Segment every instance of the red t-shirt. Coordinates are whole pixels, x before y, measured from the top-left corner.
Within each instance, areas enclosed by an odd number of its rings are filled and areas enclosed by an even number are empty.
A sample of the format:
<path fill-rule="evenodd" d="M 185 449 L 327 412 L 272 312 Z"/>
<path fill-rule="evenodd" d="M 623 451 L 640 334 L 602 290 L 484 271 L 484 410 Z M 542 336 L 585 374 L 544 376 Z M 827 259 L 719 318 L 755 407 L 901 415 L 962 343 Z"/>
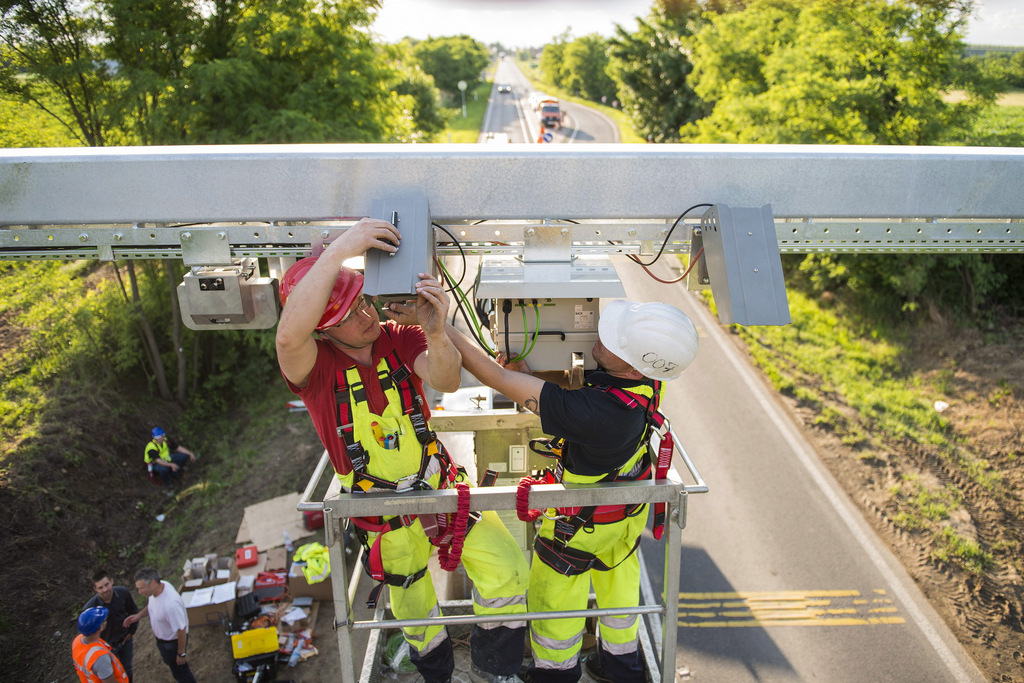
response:
<path fill-rule="evenodd" d="M 394 349 L 398 357 L 411 371 L 416 360 L 427 348 L 426 340 L 421 328 L 414 326 L 402 326 L 389 320 L 381 324 L 384 329 L 372 346 L 372 367 L 358 364 L 334 344 L 321 339 L 317 340 L 317 357 L 306 386 L 300 389 L 285 378 L 290 391 L 302 398 L 309 412 L 315 428 L 328 453 L 337 472 L 344 475 L 351 471 L 351 466 L 341 439 L 337 436 L 338 418 L 334 392 L 336 384 L 337 371 L 347 369 L 355 365 L 366 390 L 367 400 L 370 411 L 376 414 L 382 414 L 387 405 L 387 398 L 377 377 L 376 368 L 381 359 L 385 357 Z M 416 392 L 423 398 L 422 380 L 413 372 L 412 379 Z M 425 417 L 429 420 L 429 408 L 424 401 L 423 406 Z"/>

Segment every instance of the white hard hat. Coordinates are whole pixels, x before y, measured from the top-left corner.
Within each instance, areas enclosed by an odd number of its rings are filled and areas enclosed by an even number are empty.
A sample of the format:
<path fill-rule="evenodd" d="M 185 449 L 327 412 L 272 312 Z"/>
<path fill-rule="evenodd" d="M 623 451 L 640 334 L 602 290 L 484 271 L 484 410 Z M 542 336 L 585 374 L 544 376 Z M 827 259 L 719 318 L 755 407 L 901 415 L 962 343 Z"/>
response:
<path fill-rule="evenodd" d="M 604 347 L 629 364 L 646 377 L 657 380 L 671 380 L 677 378 L 693 360 L 697 354 L 699 339 L 695 326 L 686 314 L 673 306 L 659 302 L 639 303 L 624 300 L 615 300 L 606 305 L 599 320 L 599 337 Z"/>

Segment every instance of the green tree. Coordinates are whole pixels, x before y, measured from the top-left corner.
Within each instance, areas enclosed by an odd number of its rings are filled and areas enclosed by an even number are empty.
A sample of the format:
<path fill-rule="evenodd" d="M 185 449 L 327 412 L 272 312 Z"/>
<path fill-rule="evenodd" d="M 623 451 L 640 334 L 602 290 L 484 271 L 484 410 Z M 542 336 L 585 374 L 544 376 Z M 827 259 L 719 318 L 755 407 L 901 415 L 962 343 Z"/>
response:
<path fill-rule="evenodd" d="M 397 95 L 406 97 L 411 104 L 411 114 L 414 125 L 419 134 L 414 134 L 413 139 L 429 142 L 446 129 L 448 121 L 453 117 L 454 110 L 444 108 L 441 103 L 439 91 L 435 85 L 432 77 L 411 60 L 398 60 L 396 64 L 396 81 L 392 88 Z"/>
<path fill-rule="evenodd" d="M 188 65 L 194 62 L 197 39 L 204 28 L 197 1 L 189 0 L 101 0 L 107 39 L 103 50 L 109 62 L 116 65 L 116 84 L 126 125 L 135 141 L 142 144 L 164 144 L 180 142 L 185 138 L 178 116 L 170 114 L 180 108 L 181 98 L 177 95 L 186 88 Z"/>
<path fill-rule="evenodd" d="M 609 62 L 608 51 L 608 41 L 598 34 L 592 34 L 572 41 L 564 46 L 562 83 L 558 84 L 573 94 L 598 102 L 602 96 L 612 99 L 616 96 L 616 85 L 607 72 Z"/>
<path fill-rule="evenodd" d="M 453 95 L 459 92 L 457 85 L 459 81 L 465 81 L 468 86 L 467 90 L 472 91 L 477 84 L 481 82 L 481 74 L 490 62 L 490 54 L 486 46 L 466 35 L 431 38 L 418 42 L 413 48 L 413 53 L 423 71 L 433 77 L 435 84 L 443 91 Z"/>
<path fill-rule="evenodd" d="M 710 115 L 685 128 L 682 139 L 695 142 L 898 144 L 937 144 L 956 132 L 969 129 L 976 114 L 993 99 L 992 90 L 967 82 L 969 97 L 961 103 L 945 103 L 941 88 L 958 80 L 963 27 L 969 15 L 970 3 L 957 0 L 753 0 L 744 10 L 715 16 L 695 37 L 693 53 L 695 92 L 715 107 Z"/>
<path fill-rule="evenodd" d="M 112 72 L 101 51 L 104 34 L 101 17 L 93 10 L 84 9 L 74 0 L 3 0 L 0 4 L 0 44 L 4 48 L 0 65 L 0 90 L 36 107 L 54 117 L 77 139 L 88 146 L 102 146 L 109 143 L 122 121 L 121 113 L 113 103 Z"/>
<path fill-rule="evenodd" d="M 629 32 L 621 26 L 616 26 L 616 36 L 611 40 L 609 72 L 617 84 L 623 111 L 629 116 L 635 131 L 643 137 L 656 142 L 678 142 L 682 126 L 704 115 L 703 104 L 691 85 L 692 67 L 686 42 L 699 15 L 696 2 L 656 2 L 647 18 L 637 20 L 637 31 Z"/>
<path fill-rule="evenodd" d="M 557 87 L 563 87 L 565 76 L 565 50 L 570 40 L 569 29 L 553 38 L 552 42 L 545 45 L 540 55 L 539 66 L 543 78 Z"/>
<path fill-rule="evenodd" d="M 263 0 L 239 5 L 236 24 L 222 49 L 223 57 L 193 65 L 188 72 L 186 118 L 183 125 L 187 141 L 224 143 L 405 141 L 414 138 L 413 112 L 416 106 L 412 97 L 395 92 L 388 87 L 399 80 L 396 70 L 387 60 L 385 49 L 374 44 L 367 29 L 373 19 L 372 6 L 359 0 L 322 1 L 314 0 Z"/>
<path fill-rule="evenodd" d="M 743 10 L 711 17 L 694 40 L 694 77 L 696 93 L 715 105 L 711 115 L 683 128 L 684 140 L 695 142 L 878 144 L 936 144 L 956 139 L 973 128 L 974 116 L 992 101 L 996 89 L 991 79 L 961 68 L 962 31 L 971 3 L 946 0 L 754 0 Z M 1003 259 L 981 254 L 951 255 L 860 255 L 840 254 L 805 256 L 798 270 L 813 290 L 835 292 L 875 318 L 925 310 L 967 320 L 984 316 L 987 303 L 1011 303 L 1020 293 L 1019 259 Z M 942 90 L 959 86 L 969 91 L 967 100 L 948 104 Z"/>

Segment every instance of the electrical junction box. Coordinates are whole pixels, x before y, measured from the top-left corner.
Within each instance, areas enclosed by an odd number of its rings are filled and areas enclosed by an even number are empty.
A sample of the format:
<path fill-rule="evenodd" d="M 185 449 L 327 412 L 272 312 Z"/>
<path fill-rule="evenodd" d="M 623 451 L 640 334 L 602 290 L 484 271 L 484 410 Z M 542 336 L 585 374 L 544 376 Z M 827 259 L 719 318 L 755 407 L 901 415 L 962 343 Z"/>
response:
<path fill-rule="evenodd" d="M 497 473 L 496 486 L 515 486 L 524 477 L 536 471 L 554 466 L 555 460 L 536 453 L 529 446 L 530 440 L 536 438 L 548 438 L 539 427 L 479 430 L 474 432 L 474 448 L 477 472 L 481 477 L 485 470 L 489 469 Z M 516 541 L 522 551 L 528 553 L 532 547 L 535 536 L 534 524 L 519 520 L 514 510 L 504 510 L 497 513 Z"/>
<path fill-rule="evenodd" d="M 597 367 L 592 355 L 592 349 L 598 338 L 599 300 L 595 298 L 563 299 L 496 299 L 492 314 L 492 339 L 497 350 L 506 352 L 506 342 L 512 357 L 523 355 L 531 370 L 535 372 L 571 370 L 582 365 L 582 370 L 591 370 Z M 512 308 L 508 314 L 503 313 L 506 307 Z"/>
<path fill-rule="evenodd" d="M 415 285 L 419 280 L 418 273 L 436 274 L 435 258 L 436 246 L 433 227 L 430 219 L 428 202 L 425 197 L 400 197 L 372 201 L 370 216 L 390 222 L 396 226 L 402 238 L 398 251 L 393 254 L 376 249 L 369 249 L 365 255 L 365 263 L 363 293 L 377 297 L 382 301 L 405 301 L 416 297 Z"/>
<path fill-rule="evenodd" d="M 759 207 L 731 207 L 717 203 L 702 216 L 700 240 L 704 250 L 694 269 L 698 283 L 709 279 L 721 323 L 746 325 L 783 325 L 791 322 L 774 220 L 770 205 Z M 696 240 L 691 242 L 691 260 L 695 256 Z"/>
<path fill-rule="evenodd" d="M 278 281 L 274 278 L 258 277 L 258 263 L 256 258 L 246 258 L 231 266 L 213 266 L 193 267 L 176 289 L 183 322 L 191 330 L 218 329 L 269 329 L 276 324 L 278 317 Z"/>

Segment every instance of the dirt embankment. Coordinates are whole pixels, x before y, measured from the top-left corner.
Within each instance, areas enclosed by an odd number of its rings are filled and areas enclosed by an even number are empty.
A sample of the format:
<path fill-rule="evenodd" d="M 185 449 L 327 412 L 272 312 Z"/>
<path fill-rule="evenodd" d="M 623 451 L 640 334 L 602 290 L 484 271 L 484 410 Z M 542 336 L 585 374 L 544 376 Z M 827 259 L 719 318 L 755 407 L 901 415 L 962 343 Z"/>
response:
<path fill-rule="evenodd" d="M 907 362 L 915 373 L 936 383 L 943 391 L 934 398 L 956 437 L 956 453 L 942 453 L 937 447 L 918 443 L 889 443 L 868 453 L 845 445 L 834 433 L 813 426 L 814 413 L 792 404 L 831 471 L 904 565 L 991 681 L 1024 683 L 1024 440 L 1024 328 L 1016 322 L 1001 332 L 1000 341 L 986 340 L 984 333 L 935 326 L 916 333 Z M 923 489 L 939 493 L 954 504 L 949 517 L 914 529 L 901 515 L 904 501 L 894 491 L 905 490 L 909 481 Z M 942 526 L 949 526 L 988 556 L 979 560 L 981 571 L 969 571 L 935 535 Z"/>

